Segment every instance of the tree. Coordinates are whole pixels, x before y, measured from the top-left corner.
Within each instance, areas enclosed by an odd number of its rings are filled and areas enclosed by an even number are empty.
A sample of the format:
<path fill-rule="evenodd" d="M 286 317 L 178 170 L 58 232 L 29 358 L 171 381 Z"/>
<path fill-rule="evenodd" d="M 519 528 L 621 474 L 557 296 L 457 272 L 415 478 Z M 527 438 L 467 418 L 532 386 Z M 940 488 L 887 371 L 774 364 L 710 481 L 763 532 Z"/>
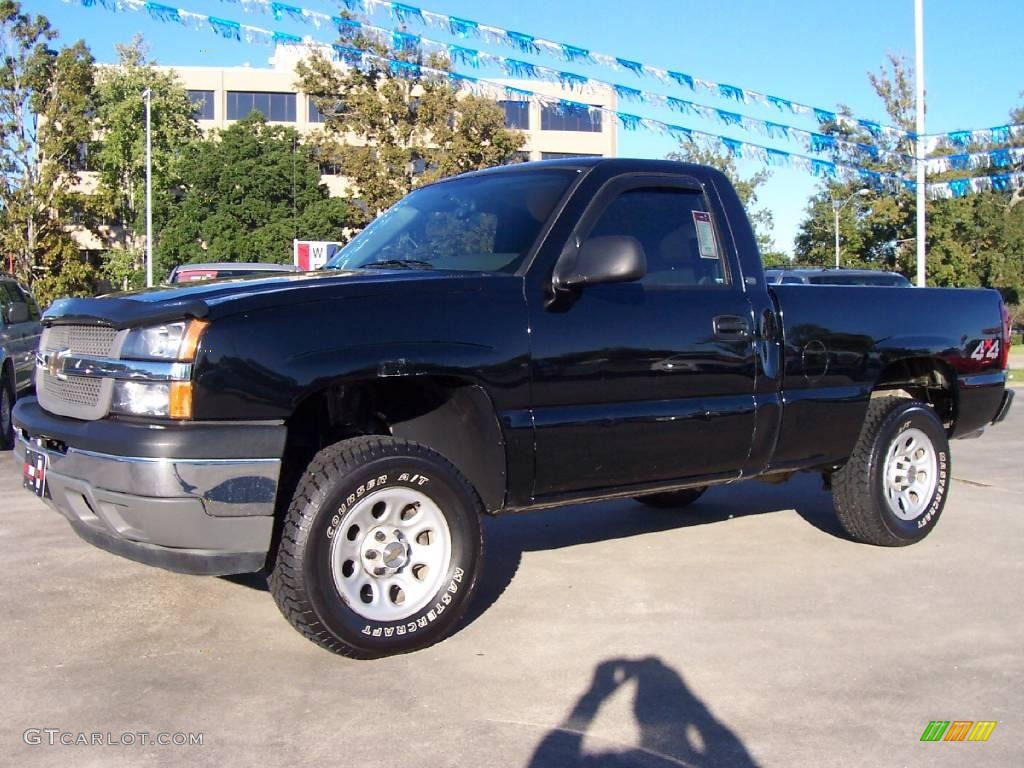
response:
<path fill-rule="evenodd" d="M 91 266 L 83 260 L 68 231 L 71 224 L 87 210 L 87 199 L 77 188 L 83 152 L 92 137 L 91 115 L 94 86 L 93 57 L 82 41 L 55 51 L 49 44 L 58 35 L 45 17 L 25 14 L 14 0 L 0 0 L 0 251 L 13 257 L 16 274 L 33 285 L 41 302 L 46 304 L 58 295 L 90 292 L 94 275 Z"/>
<path fill-rule="evenodd" d="M 119 224 L 119 237 L 110 244 L 137 254 L 132 261 L 135 270 L 142 269 L 139 257 L 144 243 L 145 213 L 145 108 L 143 93 L 148 88 L 151 94 L 152 185 L 154 229 L 159 232 L 181 183 L 181 163 L 187 147 L 200 134 L 186 89 L 182 88 L 175 74 L 157 70 L 149 59 L 141 36 L 137 35 L 129 45 L 117 45 L 118 61 L 117 65 L 101 68 L 97 77 L 97 120 L 100 137 L 90 163 L 98 175 L 97 203 L 104 216 Z M 124 271 L 123 259 L 119 259 L 114 271 Z M 127 272 L 123 277 L 133 279 Z"/>
<path fill-rule="evenodd" d="M 313 148 L 303 144 L 294 128 L 267 124 L 263 116 L 256 112 L 209 139 L 193 141 L 181 161 L 180 172 L 184 191 L 180 202 L 173 205 L 156 247 L 155 262 L 164 275 L 179 264 L 207 261 L 251 261 L 285 263 L 291 261 L 292 238 L 336 240 L 350 221 L 349 207 L 343 199 L 330 197 L 322 184 Z"/>
<path fill-rule="evenodd" d="M 310 95 L 325 118 L 323 133 L 313 141 L 321 158 L 337 164 L 351 184 L 365 211 L 364 220 L 372 217 L 408 193 L 416 184 L 457 173 L 494 166 L 508 161 L 525 141 L 522 135 L 504 128 L 504 113 L 492 100 L 460 93 L 446 78 L 424 74 L 421 65 L 437 70 L 447 69 L 448 62 L 436 56 L 424 62 L 419 50 L 394 50 L 360 37 L 343 36 L 342 42 L 376 54 L 339 66 L 317 53 L 296 65 L 301 89 Z M 388 60 L 401 61 L 403 65 L 388 64 Z"/>
<path fill-rule="evenodd" d="M 744 178 L 738 171 L 735 160 L 731 155 L 706 148 L 692 139 L 682 141 L 677 150 L 667 155 L 667 159 L 710 166 L 724 173 L 732 183 L 749 217 L 754 228 L 762 260 L 765 266 L 776 266 L 788 263 L 788 259 L 785 254 L 774 249 L 772 233 L 774 223 L 771 211 L 764 208 L 755 208 L 758 201 L 758 190 L 772 175 L 766 170 L 762 170 L 749 177 Z"/>

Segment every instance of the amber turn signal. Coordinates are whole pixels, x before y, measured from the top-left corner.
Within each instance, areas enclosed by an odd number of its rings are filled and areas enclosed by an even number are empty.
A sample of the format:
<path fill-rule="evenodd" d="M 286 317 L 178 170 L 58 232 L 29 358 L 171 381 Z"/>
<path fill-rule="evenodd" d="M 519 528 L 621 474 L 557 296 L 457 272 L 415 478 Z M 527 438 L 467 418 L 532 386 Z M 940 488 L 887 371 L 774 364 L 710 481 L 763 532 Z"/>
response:
<path fill-rule="evenodd" d="M 174 419 L 192 419 L 192 386 L 191 382 L 171 382 L 170 389 L 169 416 Z"/>
<path fill-rule="evenodd" d="M 184 336 L 182 338 L 179 348 L 179 360 L 182 362 L 194 362 L 201 337 L 203 333 L 208 326 L 210 322 L 203 320 L 194 319 L 188 322 Z"/>

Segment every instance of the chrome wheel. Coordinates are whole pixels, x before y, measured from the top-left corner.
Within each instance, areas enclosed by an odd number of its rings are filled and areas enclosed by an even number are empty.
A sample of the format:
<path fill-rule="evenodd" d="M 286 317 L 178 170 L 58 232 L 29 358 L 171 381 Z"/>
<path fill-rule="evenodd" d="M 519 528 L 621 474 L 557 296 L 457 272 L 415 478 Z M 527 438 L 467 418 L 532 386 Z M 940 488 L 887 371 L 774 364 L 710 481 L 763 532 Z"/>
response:
<path fill-rule="evenodd" d="M 334 584 L 347 605 L 360 616 L 377 622 L 398 621 L 418 612 L 437 594 L 449 570 L 452 546 L 448 523 L 440 508 L 425 494 L 412 488 L 393 486 L 369 494 L 350 508 L 339 524 L 331 545 L 331 565 Z"/>
<path fill-rule="evenodd" d="M 911 428 L 900 433 L 890 447 L 885 461 L 885 498 L 890 509 L 898 518 L 908 521 L 914 520 L 924 513 L 934 494 L 938 478 L 936 451 L 929 437 L 921 429 Z"/>

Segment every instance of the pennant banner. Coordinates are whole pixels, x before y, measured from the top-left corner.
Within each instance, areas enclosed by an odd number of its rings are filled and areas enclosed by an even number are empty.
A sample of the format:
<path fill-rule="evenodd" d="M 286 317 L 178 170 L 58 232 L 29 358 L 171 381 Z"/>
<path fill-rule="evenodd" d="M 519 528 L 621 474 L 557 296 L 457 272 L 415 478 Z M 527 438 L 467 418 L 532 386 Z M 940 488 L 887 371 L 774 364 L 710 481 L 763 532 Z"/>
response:
<path fill-rule="evenodd" d="M 730 156 L 758 161 L 770 167 L 793 167 L 819 178 L 859 182 L 867 186 L 892 192 L 917 189 L 914 181 L 899 175 L 879 172 L 861 166 L 839 163 L 789 152 L 607 108 L 550 96 L 461 73 L 437 69 L 411 62 L 387 58 L 366 50 L 336 44 L 329 46 L 336 58 L 353 66 L 384 65 L 397 76 L 445 80 L 463 90 L 493 99 L 528 100 L 569 113 L 599 113 L 610 117 L 626 130 L 646 129 L 680 141 L 692 139 L 708 149 L 727 152 Z M 192 29 L 205 29 L 225 38 L 263 45 L 290 44 L 307 46 L 313 54 L 329 48 L 325 43 L 300 39 L 295 36 L 141 0 L 77 0 L 85 8 L 102 7 L 112 11 L 144 11 L 160 22 L 179 24 Z M 1012 191 L 1024 187 L 1024 172 L 1013 172 L 928 184 L 927 193 L 934 199 L 964 196 L 973 192 L 994 191 Z"/>
<path fill-rule="evenodd" d="M 402 24 L 412 23 L 443 29 L 460 38 L 479 38 L 523 53 L 557 58 L 570 63 L 579 62 L 596 64 L 620 71 L 628 71 L 639 77 L 652 77 L 666 83 L 678 85 L 693 91 L 699 88 L 727 100 L 761 105 L 796 114 L 813 116 L 820 124 L 837 123 L 848 127 L 865 129 L 872 137 L 916 138 L 914 133 L 878 122 L 839 114 L 834 111 L 732 85 L 721 83 L 576 46 L 486 24 L 473 20 L 451 16 L 411 5 L 383 0 L 340 0 L 348 11 L 370 15 L 384 12 Z M 263 0 L 239 0 L 244 5 L 259 5 Z"/>
<path fill-rule="evenodd" d="M 359 34 L 377 43 L 402 51 L 421 50 L 425 53 L 445 54 L 453 63 L 477 69 L 489 65 L 499 68 L 511 77 L 556 83 L 570 90 L 584 92 L 614 92 L 620 100 L 667 108 L 681 114 L 696 116 L 773 138 L 794 142 L 806 152 L 827 153 L 839 150 L 867 162 L 883 162 L 911 167 L 915 162 L 914 156 L 880 148 L 872 144 L 849 141 L 835 136 L 809 131 L 787 124 L 769 121 L 691 101 L 601 80 L 459 45 L 440 42 L 423 36 L 377 26 L 353 19 L 334 16 L 270 0 L 243 0 L 244 6 L 272 13 L 276 19 L 288 18 L 310 24 L 319 29 L 333 24 L 343 36 Z M 530 47 L 520 35 L 521 51 L 530 52 Z M 414 9 L 409 8 L 399 19 L 404 22 Z M 724 86 L 738 102 L 733 86 Z"/>
<path fill-rule="evenodd" d="M 933 140 L 945 141 L 951 146 L 959 148 L 967 148 L 975 144 L 1007 144 L 1015 140 L 1024 140 L 1024 124 L 1008 124 L 984 129 L 962 130 L 938 134 L 930 134 L 929 138 Z"/>
<path fill-rule="evenodd" d="M 954 154 L 929 158 L 926 162 L 926 168 L 929 173 L 936 173 L 983 168 L 1012 168 L 1024 162 L 1024 147 L 1001 148 L 972 153 Z"/>

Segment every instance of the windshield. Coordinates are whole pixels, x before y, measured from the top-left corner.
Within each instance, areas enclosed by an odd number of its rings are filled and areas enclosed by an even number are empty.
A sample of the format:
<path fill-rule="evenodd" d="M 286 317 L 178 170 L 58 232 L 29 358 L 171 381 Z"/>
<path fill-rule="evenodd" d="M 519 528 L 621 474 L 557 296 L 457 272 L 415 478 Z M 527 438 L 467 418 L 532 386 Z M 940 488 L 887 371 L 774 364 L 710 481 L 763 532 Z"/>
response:
<path fill-rule="evenodd" d="M 545 222 L 576 176 L 578 171 L 565 169 L 547 169 L 538 171 L 513 172 L 456 179 L 415 190 L 377 218 L 326 264 L 326 268 L 345 269 L 402 266 L 451 270 L 514 272 L 522 262 Z"/>

